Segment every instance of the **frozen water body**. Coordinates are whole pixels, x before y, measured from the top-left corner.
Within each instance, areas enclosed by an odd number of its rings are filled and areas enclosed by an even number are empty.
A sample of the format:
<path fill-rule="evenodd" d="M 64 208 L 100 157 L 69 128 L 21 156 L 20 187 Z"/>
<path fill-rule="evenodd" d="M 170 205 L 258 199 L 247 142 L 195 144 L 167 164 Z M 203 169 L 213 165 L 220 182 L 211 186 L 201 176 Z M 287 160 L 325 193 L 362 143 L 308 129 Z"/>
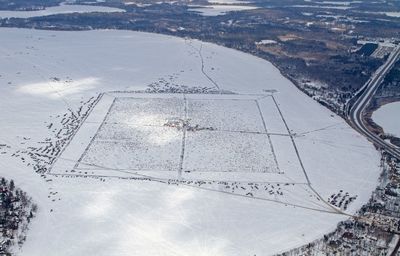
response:
<path fill-rule="evenodd" d="M 78 5 L 68 5 L 64 4 L 59 6 L 49 7 L 43 10 L 31 11 L 0 11 L 0 18 L 27 18 L 45 16 L 60 14 L 80 13 L 103 12 L 124 12 L 125 10 L 117 8 L 106 7 L 102 6 Z"/>
<path fill-rule="evenodd" d="M 382 127 L 385 133 L 395 135 L 393 136 L 400 137 L 400 118 L 399 120 L 400 112 L 400 102 L 393 102 L 395 103 L 390 103 L 383 106 L 374 112 L 372 117 L 375 122 Z"/>
<path fill-rule="evenodd" d="M 124 31 L 108 31 L 64 32 L 0 28 L 0 67 L 0 175 L 15 180 L 16 184 L 32 196 L 39 206 L 39 215 L 32 221 L 25 245 L 16 251 L 21 255 L 257 255 L 274 254 L 311 241 L 334 229 L 338 221 L 346 219 L 323 201 L 341 190 L 357 197 L 344 212 L 353 213 L 368 199 L 377 182 L 379 174 L 379 155 L 368 141 L 351 129 L 343 120 L 300 92 L 269 62 L 241 52 L 199 41 L 152 34 Z M 182 155 L 183 126 L 187 131 L 187 151 Z M 120 109 L 107 115 L 116 97 L 120 103 Z M 216 85 L 222 90 L 231 94 L 220 94 Z M 309 181 L 319 197 L 308 186 Z M 245 154 L 250 158 L 237 160 Z M 85 160 L 90 166 L 82 166 Z"/>

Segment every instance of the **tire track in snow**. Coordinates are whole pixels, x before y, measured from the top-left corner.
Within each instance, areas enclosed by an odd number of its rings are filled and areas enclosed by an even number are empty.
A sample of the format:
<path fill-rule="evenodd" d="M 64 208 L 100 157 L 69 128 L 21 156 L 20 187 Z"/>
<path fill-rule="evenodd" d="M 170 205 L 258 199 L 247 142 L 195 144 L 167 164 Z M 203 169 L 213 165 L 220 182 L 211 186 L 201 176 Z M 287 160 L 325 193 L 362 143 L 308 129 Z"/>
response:
<path fill-rule="evenodd" d="M 302 161 L 299 151 L 295 142 L 293 134 L 292 134 L 288 125 L 283 115 L 278 103 L 273 95 L 271 95 L 272 98 L 275 105 L 284 124 L 286 128 L 291 140 L 300 165 L 301 167 L 307 182 L 308 186 L 320 200 L 324 203 L 335 212 L 339 214 L 350 215 L 333 206 L 322 197 L 312 186 L 306 170 Z"/>
<path fill-rule="evenodd" d="M 201 71 L 204 76 L 211 82 L 218 91 L 221 91 L 220 87 L 217 82 L 213 79 L 211 77 L 205 70 L 205 65 L 204 58 L 202 53 L 203 43 L 200 44 L 200 48 L 198 50 L 197 48 L 193 46 L 191 42 L 188 42 L 187 44 L 198 53 L 199 56 L 201 61 Z"/>

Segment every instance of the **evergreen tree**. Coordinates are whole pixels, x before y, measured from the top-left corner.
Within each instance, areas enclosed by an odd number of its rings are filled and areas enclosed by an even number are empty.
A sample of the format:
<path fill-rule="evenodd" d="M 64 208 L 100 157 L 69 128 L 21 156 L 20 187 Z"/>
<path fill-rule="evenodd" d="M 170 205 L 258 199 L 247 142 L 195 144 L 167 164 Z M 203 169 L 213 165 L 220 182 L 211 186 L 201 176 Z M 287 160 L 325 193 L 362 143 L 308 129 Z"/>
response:
<path fill-rule="evenodd" d="M 15 187 L 14 181 L 11 179 L 10 182 L 10 186 L 9 184 L 10 190 L 11 191 L 13 191 Z"/>

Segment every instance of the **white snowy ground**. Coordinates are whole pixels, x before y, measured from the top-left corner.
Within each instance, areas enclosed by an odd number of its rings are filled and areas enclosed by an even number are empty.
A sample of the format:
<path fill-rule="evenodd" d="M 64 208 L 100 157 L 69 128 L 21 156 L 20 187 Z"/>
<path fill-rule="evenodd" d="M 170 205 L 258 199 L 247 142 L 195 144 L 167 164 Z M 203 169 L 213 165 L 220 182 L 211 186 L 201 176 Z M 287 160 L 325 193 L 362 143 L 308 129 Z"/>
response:
<path fill-rule="evenodd" d="M 209 0 L 207 1 L 211 4 L 240 4 L 249 3 L 248 1 L 236 0 Z"/>
<path fill-rule="evenodd" d="M 400 102 L 394 102 L 392 103 L 386 104 L 381 107 L 373 113 L 372 118 L 377 124 L 383 128 L 384 132 L 388 134 L 392 134 L 397 137 L 400 137 Z"/>
<path fill-rule="evenodd" d="M 43 10 L 33 11 L 0 11 L 0 18 L 29 18 L 33 17 L 46 16 L 58 14 L 83 13 L 98 12 L 124 12 L 125 10 L 117 8 L 106 7 L 102 6 L 76 5 L 68 5 L 62 4 L 59 6 L 49 7 Z"/>
<path fill-rule="evenodd" d="M 201 15 L 206 16 L 215 16 L 224 15 L 228 13 L 229 12 L 239 11 L 243 11 L 257 9 L 257 7 L 248 5 L 243 5 L 225 4 L 225 3 L 221 5 L 207 5 L 203 7 L 197 8 L 189 8 L 189 10 L 200 13 Z"/>
<path fill-rule="evenodd" d="M 204 16 L 215 16 L 224 15 L 228 13 L 228 12 L 237 11 L 242 11 L 256 9 L 257 7 L 249 5 L 242 5 L 245 4 L 249 4 L 249 2 L 248 1 L 236 0 L 207 0 L 210 5 L 202 6 L 196 6 L 192 5 L 192 6 L 197 8 L 188 9 L 197 12 Z"/>
<path fill-rule="evenodd" d="M 169 185 L 164 183 L 110 178 L 99 179 L 93 178 L 41 176 L 33 171 L 28 159 L 12 156 L 15 151 L 27 149 L 54 137 L 49 124 L 56 126 L 69 109 L 76 111 L 82 103 L 102 92 L 146 89 L 147 85 L 160 81 L 189 86 L 212 87 L 216 86 L 200 71 L 204 60 L 204 70 L 221 89 L 243 94 L 264 94 L 276 90 L 274 97 L 292 133 L 308 177 L 313 187 L 325 200 L 342 190 L 358 198 L 349 206 L 348 213 L 352 213 L 367 201 L 376 184 L 379 173 L 379 155 L 368 141 L 355 132 L 341 119 L 300 92 L 269 63 L 264 60 L 236 51 L 211 44 L 152 34 L 123 31 L 57 32 L 19 29 L 0 29 L 0 175 L 13 180 L 39 204 L 39 213 L 31 224 L 27 240 L 22 249 L 16 249 L 19 255 L 257 255 L 271 255 L 309 242 L 334 229 L 338 221 L 346 219 L 346 216 L 325 212 L 329 207 L 308 197 L 309 189 L 302 185 L 292 186 L 284 200 L 265 200 L 181 185 Z M 278 147 L 277 157 L 280 165 L 290 169 L 296 156 L 288 153 L 291 138 L 271 135 L 272 143 Z M 282 133 L 286 130 L 275 110 L 264 114 L 270 133 Z M 273 101 L 263 102 L 265 110 L 273 109 Z M 87 145 L 82 137 L 82 148 Z M 302 199 L 307 207 L 301 207 Z"/>

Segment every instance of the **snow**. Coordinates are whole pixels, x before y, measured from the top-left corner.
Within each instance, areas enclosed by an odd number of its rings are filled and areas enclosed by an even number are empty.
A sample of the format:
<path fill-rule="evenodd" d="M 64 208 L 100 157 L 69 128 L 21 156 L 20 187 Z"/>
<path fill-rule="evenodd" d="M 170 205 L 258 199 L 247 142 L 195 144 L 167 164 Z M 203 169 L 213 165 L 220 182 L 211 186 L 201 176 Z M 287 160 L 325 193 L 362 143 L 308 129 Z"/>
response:
<path fill-rule="evenodd" d="M 303 8 L 311 8 L 326 9 L 330 9 L 347 10 L 352 8 L 352 7 L 344 5 L 333 6 L 331 5 L 292 5 L 288 7 Z"/>
<path fill-rule="evenodd" d="M 251 100 L 228 100 L 205 99 L 201 100 L 188 100 L 188 117 L 193 124 L 198 124 L 202 127 L 211 127 L 217 130 L 225 130 L 235 132 L 262 132 L 264 131 L 260 114 L 255 101 Z"/>
<path fill-rule="evenodd" d="M 386 16 L 399 18 L 400 16 L 400 12 L 383 12 Z"/>
<path fill-rule="evenodd" d="M 392 103 L 386 104 L 382 106 L 372 114 L 372 118 L 378 125 L 382 127 L 385 133 L 394 135 L 395 136 L 400 138 L 400 118 L 399 120 L 400 112 L 400 102 L 394 102 Z"/>
<path fill-rule="evenodd" d="M 397 235 L 394 235 L 391 241 L 388 246 L 388 252 L 390 253 L 394 253 L 396 246 L 400 238 L 400 236 L 396 234 Z"/>
<path fill-rule="evenodd" d="M 185 161 L 185 171 L 196 172 L 247 172 L 251 173 L 256 172 L 266 173 L 271 172 L 277 172 L 268 140 L 267 136 L 262 134 L 237 133 L 211 132 L 201 131 L 189 135 L 187 139 L 187 149 Z M 251 174 L 249 174 L 247 179 L 251 180 Z"/>
<path fill-rule="evenodd" d="M 148 125 L 155 126 L 163 126 L 169 118 L 182 118 L 184 114 L 184 102 L 180 99 L 180 97 L 174 97 L 161 99 L 157 98 L 152 99 L 128 98 L 117 98 L 110 110 L 108 117 L 105 121 L 109 123 L 120 123 L 126 125 L 137 125 L 144 126 Z"/>
<path fill-rule="evenodd" d="M 236 0 L 208 0 L 208 3 L 213 4 L 240 4 L 249 3 L 248 1 Z"/>
<path fill-rule="evenodd" d="M 321 4 L 338 5 L 338 6 L 343 5 L 348 6 L 352 4 L 361 3 L 363 2 L 360 1 L 324 1 L 320 2 L 315 2 Z"/>
<path fill-rule="evenodd" d="M 215 16 L 224 15 L 228 13 L 228 12 L 239 11 L 243 11 L 256 9 L 258 8 L 254 6 L 242 5 L 237 5 L 228 4 L 224 5 L 208 5 L 203 7 L 197 8 L 189 8 L 189 10 L 200 13 L 201 15 L 206 16 Z"/>
<path fill-rule="evenodd" d="M 269 135 L 263 125 L 264 121 L 263 111 L 270 111 L 264 104 L 270 97 L 251 95 L 229 95 L 211 94 L 206 96 L 202 94 L 190 94 L 184 97 L 180 94 L 111 93 L 103 96 L 98 106 L 94 108 L 86 122 L 90 124 L 80 128 L 76 136 L 69 144 L 68 148 L 74 148 L 74 151 L 65 151 L 52 169 L 51 173 L 66 174 L 71 170 L 93 174 L 106 171 L 124 170 L 126 174 L 133 171 L 137 174 L 148 175 L 154 177 L 175 179 L 182 176 L 190 180 L 201 179 L 224 181 L 233 179 L 250 181 L 272 180 L 276 182 L 278 177 L 271 177 L 264 173 L 279 173 L 279 168 Z M 82 149 L 82 137 L 90 137 L 94 138 L 90 142 L 86 140 L 87 147 Z M 184 121 L 188 126 L 184 132 L 182 127 L 176 127 Z M 276 106 L 272 106 L 272 112 L 277 112 Z M 182 147 L 182 140 L 186 140 L 186 145 Z M 109 106 L 109 110 L 105 111 L 105 105 Z M 116 96 L 113 100 L 109 99 L 112 95 Z M 81 157 L 75 153 L 81 151 Z M 284 177 L 281 181 L 289 182 Z M 101 112 L 104 117 L 99 119 Z M 98 127 L 92 127 L 95 122 Z M 79 163 L 74 167 L 74 161 Z M 174 126 L 170 127 L 171 121 Z M 96 130 L 96 134 L 91 133 Z"/>
<path fill-rule="evenodd" d="M 58 14 L 83 13 L 100 12 L 124 12 L 125 10 L 117 8 L 108 7 L 100 6 L 78 5 L 67 5 L 63 4 L 59 6 L 49 7 L 43 10 L 33 11 L 0 11 L 0 18 L 27 18 L 45 16 L 53 15 Z"/>
<path fill-rule="evenodd" d="M 367 201 L 377 182 L 379 174 L 379 154 L 367 140 L 353 130 L 341 119 L 299 91 L 269 62 L 241 52 L 198 41 L 146 33 L 107 30 L 72 32 L 46 31 L 0 28 L 0 65 L 0 142 L 11 148 L 0 148 L 0 175 L 13 180 L 39 204 L 39 214 L 32 222 L 24 247 L 15 251 L 20 255 L 252 255 L 271 255 L 309 242 L 334 229 L 337 223 L 348 216 L 337 214 L 308 187 L 307 178 L 324 201 L 341 190 L 357 197 L 345 212 L 351 214 Z M 181 130 L 174 127 L 153 127 L 163 125 L 166 119 L 182 116 L 182 94 L 172 94 L 169 89 L 185 89 L 195 88 L 196 94 L 184 94 L 191 108 L 192 125 L 216 126 L 217 130 L 188 131 L 188 155 L 194 161 L 184 161 L 193 172 L 182 172 L 183 183 L 170 181 L 171 173 L 177 178 L 177 155 L 181 149 Z M 59 152 L 50 172 L 42 175 L 34 172 L 30 153 L 52 154 L 52 147 L 42 149 L 46 144 L 56 145 L 71 132 L 72 136 Z M 71 172 L 90 144 L 95 145 L 95 149 L 89 149 L 85 160 L 94 163 Z M 167 89 L 166 93 L 144 93 L 150 84 L 155 89 Z M 88 108 L 89 114 L 77 122 L 73 117 Z M 215 94 L 216 84 L 222 89 L 235 94 Z M 275 163 L 270 144 L 272 143 L 279 171 L 273 170 Z M 262 116 L 270 139 L 263 133 Z M 119 111 L 109 111 L 115 100 Z M 261 115 L 256 110 L 254 99 L 258 99 Z M 221 132 L 224 127 L 241 132 Z M 149 170 L 122 170 L 135 167 Z M 237 160 L 244 154 L 249 155 L 248 159 Z M 113 121 L 102 125 L 107 116 Z M 194 183 L 197 180 L 206 180 L 205 184 Z M 202 90 L 215 93 L 203 95 Z"/>
<path fill-rule="evenodd" d="M 256 42 L 256 45 L 269 45 L 278 43 L 274 40 L 270 40 L 267 39 L 263 40 L 262 40 L 258 42 Z"/>
<path fill-rule="evenodd" d="M 134 129 L 133 136 L 126 140 L 121 141 L 115 140 L 103 140 L 99 139 L 94 141 L 90 146 L 89 150 L 83 157 L 76 169 L 90 169 L 91 165 L 103 166 L 107 168 L 114 168 L 120 170 L 138 170 L 145 171 L 149 170 L 166 171 L 173 171 L 179 163 L 180 145 L 180 134 L 164 128 L 157 128 L 148 127 L 145 129 Z M 168 136 L 167 140 L 163 139 L 163 136 Z"/>

